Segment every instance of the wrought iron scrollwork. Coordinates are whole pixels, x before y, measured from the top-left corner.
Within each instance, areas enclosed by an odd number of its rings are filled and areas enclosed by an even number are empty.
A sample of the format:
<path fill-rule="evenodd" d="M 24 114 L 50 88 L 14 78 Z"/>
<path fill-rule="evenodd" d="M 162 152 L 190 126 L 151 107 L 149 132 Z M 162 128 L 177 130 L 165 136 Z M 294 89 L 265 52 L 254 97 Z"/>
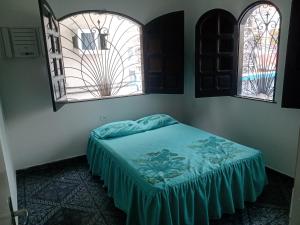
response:
<path fill-rule="evenodd" d="M 69 100 L 77 100 L 93 98 L 101 98 L 109 96 L 128 95 L 142 92 L 141 49 L 141 28 L 139 24 L 124 17 L 116 14 L 95 12 L 88 12 L 71 16 L 66 18 L 60 22 L 61 35 L 63 56 L 65 68 L 67 87 L 67 95 Z"/>
<path fill-rule="evenodd" d="M 240 64 L 241 84 L 241 95 L 246 96 L 260 98 L 267 100 L 273 100 L 274 94 L 274 88 L 277 71 L 277 65 L 278 49 L 280 26 L 280 14 L 274 6 L 269 4 L 260 4 L 255 6 L 246 13 L 240 24 L 240 31 L 242 55 Z"/>

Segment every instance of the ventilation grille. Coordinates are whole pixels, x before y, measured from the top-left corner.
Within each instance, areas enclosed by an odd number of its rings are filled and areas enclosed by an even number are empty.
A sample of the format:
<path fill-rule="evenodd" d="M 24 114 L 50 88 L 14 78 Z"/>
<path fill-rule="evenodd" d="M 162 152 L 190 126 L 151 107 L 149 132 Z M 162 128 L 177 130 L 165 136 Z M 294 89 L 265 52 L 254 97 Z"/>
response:
<path fill-rule="evenodd" d="M 39 29 L 35 28 L 27 27 L 18 27 L 16 28 L 1 28 L 0 39 L 2 47 L 2 56 L 8 58 L 29 58 L 36 57 L 40 56 L 40 42 Z"/>
<path fill-rule="evenodd" d="M 36 57 L 39 55 L 38 52 L 38 47 L 37 34 L 35 29 L 33 28 L 11 28 L 10 31 L 14 55 L 16 57 Z"/>

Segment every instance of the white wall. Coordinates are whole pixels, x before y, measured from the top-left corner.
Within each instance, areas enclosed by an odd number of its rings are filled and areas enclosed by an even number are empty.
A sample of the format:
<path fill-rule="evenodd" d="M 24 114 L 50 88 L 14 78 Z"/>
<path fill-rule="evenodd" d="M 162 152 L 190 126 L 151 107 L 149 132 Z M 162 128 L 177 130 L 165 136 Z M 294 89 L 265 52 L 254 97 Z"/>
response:
<path fill-rule="evenodd" d="M 295 169 L 296 177 L 295 175 L 295 180 L 292 197 L 291 203 L 290 214 L 290 225 L 296 225 L 300 224 L 300 213 L 299 215 L 300 207 L 300 128 L 299 130 L 298 147 L 297 160 L 297 164 Z"/>
<path fill-rule="evenodd" d="M 14 209 L 17 209 L 17 194 L 16 177 L 14 164 L 11 156 L 11 152 L 7 141 L 6 132 L 2 110 L 1 99 L 0 100 L 0 187 L 1 197 L 0 210 L 0 214 L 3 213 L 5 208 L 8 209 L 7 199 L 2 199 L 7 197 L 7 195 L 10 195 L 12 200 Z M 6 190 L 8 185 L 8 190 Z"/>
<path fill-rule="evenodd" d="M 90 130 L 106 122 L 124 119 L 135 119 L 153 113 L 167 113 L 177 117 L 180 121 L 183 117 L 181 111 L 183 95 L 148 95 L 70 104 L 54 114 L 52 110 L 45 60 L 38 57 L 38 59 L 26 59 L 0 60 L 0 95 L 2 96 L 8 137 L 16 169 L 24 168 L 47 162 L 84 154 Z M 167 1 L 156 0 L 151 2 L 146 0 L 140 1 L 108 1 L 91 0 L 85 1 L 71 1 L 49 1 L 57 15 L 61 16 L 69 12 L 81 10 L 83 4 L 86 9 L 104 9 L 123 13 L 131 16 L 143 23 L 161 14 L 180 9 L 171 0 Z M 28 0 L 24 1 L 14 0 L 1 0 L 0 11 L 0 26 L 40 26 L 40 21 L 37 0 Z M 100 119 L 106 117 L 105 121 Z"/>
<path fill-rule="evenodd" d="M 189 0 L 185 10 L 186 19 L 185 24 L 185 61 L 185 91 L 186 111 L 188 123 L 209 131 L 229 138 L 237 142 L 257 148 L 263 151 L 267 165 L 272 168 L 294 177 L 294 172 L 297 148 L 297 134 L 300 121 L 300 110 L 290 109 L 282 109 L 281 104 L 283 81 L 284 76 L 285 56 L 288 34 L 291 0 L 279 0 L 273 1 L 279 8 L 282 14 L 282 21 L 280 42 L 279 67 L 276 90 L 276 104 L 262 102 L 232 97 L 200 98 L 198 99 L 194 98 L 194 31 L 196 23 L 202 14 L 208 10 L 215 8 L 221 8 L 229 10 L 237 19 L 246 7 L 256 1 L 250 0 L 241 0 L 237 1 L 231 0 L 212 0 L 208 1 L 202 0 Z"/>
<path fill-rule="evenodd" d="M 291 0 L 276 0 L 275 2 L 281 10 L 282 16 L 282 22 L 278 80 L 276 90 L 276 98 L 277 104 L 266 103 L 230 97 L 194 99 L 194 28 L 199 17 L 208 10 L 214 8 L 223 8 L 231 12 L 238 17 L 244 8 L 254 1 L 250 0 L 189 0 L 185 1 L 163 0 L 125 0 L 88 0 L 84 1 L 76 0 L 50 0 L 51 4 L 58 17 L 62 16 L 70 12 L 86 9 L 105 9 L 122 13 L 130 16 L 144 23 L 167 12 L 185 9 L 185 95 L 150 95 L 70 104 L 54 114 L 52 110 L 45 63 L 44 59 L 24 60 L 0 60 L 0 95 L 2 96 L 8 137 L 11 144 L 12 156 L 17 169 L 85 153 L 86 144 L 89 131 L 102 123 L 120 119 L 133 119 L 147 114 L 162 112 L 169 113 L 182 121 L 242 143 L 263 150 L 267 165 L 293 177 L 297 147 L 297 130 L 299 126 L 300 118 L 299 110 L 281 108 L 281 96 L 283 81 L 285 56 Z M 20 1 L 16 0 L 1 0 L 0 15 L 0 26 L 18 26 L 23 25 L 40 26 L 37 0 Z M 107 117 L 107 121 L 99 121 L 103 115 Z"/>

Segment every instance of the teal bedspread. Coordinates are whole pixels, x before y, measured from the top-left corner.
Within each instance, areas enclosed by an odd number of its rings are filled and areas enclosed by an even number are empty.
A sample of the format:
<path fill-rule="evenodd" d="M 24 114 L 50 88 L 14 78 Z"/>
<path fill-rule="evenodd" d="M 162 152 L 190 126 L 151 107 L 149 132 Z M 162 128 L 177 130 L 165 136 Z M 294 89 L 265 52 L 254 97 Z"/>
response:
<path fill-rule="evenodd" d="M 92 173 L 101 177 L 108 189 L 108 193 L 114 200 L 115 205 L 127 214 L 126 225 L 204 225 L 209 224 L 209 219 L 220 218 L 223 213 L 234 213 L 236 208 L 243 208 L 245 201 L 255 201 L 267 182 L 262 154 L 257 150 L 241 145 L 192 127 L 182 124 L 176 124 L 128 136 L 104 140 L 100 139 L 92 132 L 89 139 L 87 154 L 88 160 Z"/>

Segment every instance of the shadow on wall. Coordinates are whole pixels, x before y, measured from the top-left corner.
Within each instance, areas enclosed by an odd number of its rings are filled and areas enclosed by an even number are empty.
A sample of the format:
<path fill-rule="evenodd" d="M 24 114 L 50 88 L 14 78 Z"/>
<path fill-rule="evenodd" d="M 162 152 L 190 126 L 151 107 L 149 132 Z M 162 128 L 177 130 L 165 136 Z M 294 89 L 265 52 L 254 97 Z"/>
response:
<path fill-rule="evenodd" d="M 41 26 L 40 19 L 38 4 L 38 0 L 27 0 L 21 3 L 20 1 L 5 0 L 1 0 L 0 7 L 1 5 L 0 14 L 0 27 L 22 26 L 33 26 L 37 27 Z"/>
<path fill-rule="evenodd" d="M 17 169 L 25 168 L 31 166 L 79 155 L 85 154 L 88 135 L 91 130 L 104 123 L 118 120 L 133 119 L 137 119 L 143 116 L 156 113 L 167 113 L 182 121 L 183 117 L 181 112 L 183 95 L 149 95 L 135 96 L 105 100 L 100 100 L 68 104 L 57 112 L 53 113 L 47 74 L 44 60 L 35 60 L 23 60 L 5 61 L 1 67 L 6 75 L 1 77 L 0 81 L 1 85 L 1 95 L 5 94 L 3 100 L 5 112 L 8 137 L 11 145 L 13 159 Z M 21 74 L 20 71 L 26 71 Z"/>
<path fill-rule="evenodd" d="M 45 110 L 52 110 L 52 106 L 50 93 L 50 89 L 48 85 L 48 79 L 46 71 L 45 60 L 40 58 L 28 60 L 26 59 L 12 59 L 14 60 L 6 59 L 0 62 L 2 73 L 0 79 L 1 88 L 0 91 L 1 96 L 3 96 L 4 114 L 12 120 L 17 118 L 20 116 L 24 117 L 38 111 Z"/>

